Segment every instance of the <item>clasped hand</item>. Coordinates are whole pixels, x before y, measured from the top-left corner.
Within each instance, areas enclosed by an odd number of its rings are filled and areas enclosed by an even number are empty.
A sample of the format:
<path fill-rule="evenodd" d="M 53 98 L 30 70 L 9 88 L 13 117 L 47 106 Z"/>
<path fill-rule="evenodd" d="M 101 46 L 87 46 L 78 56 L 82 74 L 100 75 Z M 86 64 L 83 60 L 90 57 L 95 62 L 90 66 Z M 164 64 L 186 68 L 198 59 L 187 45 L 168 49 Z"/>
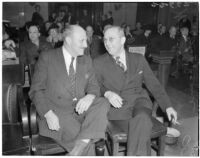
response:
<path fill-rule="evenodd" d="M 121 108 L 123 103 L 123 99 L 117 94 L 111 91 L 107 91 L 104 96 L 105 96 L 113 107 L 117 108 Z"/>
<path fill-rule="evenodd" d="M 88 110 L 88 109 L 91 105 L 95 97 L 94 95 L 89 94 L 79 100 L 77 104 L 75 109 L 78 114 L 82 114 L 84 112 Z"/>
<path fill-rule="evenodd" d="M 45 114 L 45 116 L 47 123 L 49 129 L 52 130 L 59 131 L 60 128 L 59 119 L 55 113 L 51 110 L 49 111 Z"/>

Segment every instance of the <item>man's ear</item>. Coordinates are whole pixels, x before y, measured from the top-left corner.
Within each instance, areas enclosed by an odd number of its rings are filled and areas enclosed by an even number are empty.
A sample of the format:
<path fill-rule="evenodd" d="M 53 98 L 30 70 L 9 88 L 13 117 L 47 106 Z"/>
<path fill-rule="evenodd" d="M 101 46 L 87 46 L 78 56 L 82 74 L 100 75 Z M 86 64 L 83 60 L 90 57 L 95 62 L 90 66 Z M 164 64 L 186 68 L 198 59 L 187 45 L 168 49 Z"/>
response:
<path fill-rule="evenodd" d="M 71 43 L 71 38 L 67 37 L 65 37 L 65 41 L 68 42 L 66 43 L 70 45 Z"/>
<path fill-rule="evenodd" d="M 124 44 L 126 40 L 126 37 L 124 36 L 122 37 L 121 38 L 121 44 Z"/>

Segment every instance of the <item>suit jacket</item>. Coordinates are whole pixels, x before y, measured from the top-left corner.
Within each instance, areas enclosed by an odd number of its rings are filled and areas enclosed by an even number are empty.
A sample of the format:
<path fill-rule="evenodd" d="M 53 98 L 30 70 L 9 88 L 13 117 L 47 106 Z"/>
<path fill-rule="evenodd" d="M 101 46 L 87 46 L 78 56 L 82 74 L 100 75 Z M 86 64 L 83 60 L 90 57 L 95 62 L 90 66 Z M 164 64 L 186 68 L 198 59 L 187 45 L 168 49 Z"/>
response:
<path fill-rule="evenodd" d="M 20 44 L 20 62 L 22 62 L 24 64 L 35 64 L 35 62 L 36 62 L 38 58 L 40 53 L 44 51 L 46 51 L 52 48 L 51 44 L 47 42 L 46 41 L 45 39 L 41 38 L 39 40 L 39 48 L 29 40 L 26 41 Z"/>
<path fill-rule="evenodd" d="M 71 89 L 70 91 L 71 86 L 70 81 L 65 64 L 62 48 L 53 49 L 48 51 L 41 54 L 37 63 L 35 67 L 35 72 L 33 76 L 32 83 L 29 95 L 36 107 L 37 111 L 39 115 L 39 126 L 40 134 L 58 139 L 59 139 L 59 132 L 54 132 L 49 130 L 44 116 L 49 110 L 53 110 L 57 116 L 62 118 L 63 115 L 70 115 L 74 112 L 75 104 L 73 104 L 73 99 Z M 100 93 L 100 89 L 97 82 L 92 66 L 92 61 L 89 57 L 84 55 L 84 56 L 77 57 L 76 78 L 76 96 L 78 100 L 83 97 L 87 94 L 93 94 L 99 97 Z"/>
<path fill-rule="evenodd" d="M 127 71 L 125 72 L 117 65 L 112 57 L 108 54 L 102 55 L 101 57 L 94 59 L 94 66 L 96 73 L 97 78 L 101 88 L 101 93 L 103 96 L 105 92 L 109 90 L 114 92 L 120 95 L 123 99 L 123 106 L 119 109 L 112 107 L 109 112 L 108 118 L 111 120 L 118 120 L 129 119 L 132 115 L 132 108 L 136 99 L 139 98 L 146 98 L 150 104 L 148 108 L 152 109 L 152 104 L 149 97 L 147 90 L 142 87 L 143 83 L 153 95 L 163 110 L 172 105 L 165 91 L 153 73 L 144 57 L 139 54 L 130 53 L 126 52 Z"/>

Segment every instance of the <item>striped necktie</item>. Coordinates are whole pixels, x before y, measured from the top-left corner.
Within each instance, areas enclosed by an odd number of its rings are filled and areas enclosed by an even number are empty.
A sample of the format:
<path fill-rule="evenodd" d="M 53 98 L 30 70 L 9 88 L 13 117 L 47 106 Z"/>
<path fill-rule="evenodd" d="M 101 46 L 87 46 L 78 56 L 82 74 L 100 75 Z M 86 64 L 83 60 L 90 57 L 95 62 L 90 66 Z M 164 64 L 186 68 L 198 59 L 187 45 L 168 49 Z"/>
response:
<path fill-rule="evenodd" d="M 71 89 L 73 98 L 77 97 L 76 96 L 75 82 L 76 80 L 75 70 L 73 64 L 75 58 L 73 57 L 72 56 L 71 61 L 69 68 L 69 76 L 71 83 Z"/>
<path fill-rule="evenodd" d="M 120 66 L 120 69 L 121 67 L 123 71 L 126 71 L 125 66 L 119 59 L 121 58 L 119 56 L 115 58 L 115 61 L 118 66 Z"/>

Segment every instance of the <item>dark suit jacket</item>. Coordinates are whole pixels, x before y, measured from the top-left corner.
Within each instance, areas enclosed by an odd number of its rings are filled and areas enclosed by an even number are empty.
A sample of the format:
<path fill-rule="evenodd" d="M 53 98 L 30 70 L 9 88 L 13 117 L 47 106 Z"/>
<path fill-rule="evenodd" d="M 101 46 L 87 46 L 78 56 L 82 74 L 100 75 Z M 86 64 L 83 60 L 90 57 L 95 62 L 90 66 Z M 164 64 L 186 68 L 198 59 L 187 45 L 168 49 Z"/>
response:
<path fill-rule="evenodd" d="M 153 73 L 144 57 L 139 54 L 135 54 L 126 52 L 127 71 L 124 73 L 121 68 L 117 66 L 113 58 L 108 54 L 103 55 L 98 58 L 94 59 L 94 66 L 96 73 L 101 89 L 101 93 L 103 96 L 105 92 L 109 90 L 114 92 L 120 95 L 124 99 L 122 108 L 118 109 L 114 107 L 110 108 L 109 117 L 107 117 L 111 120 L 129 119 L 132 115 L 132 110 L 131 110 L 134 105 L 135 100 L 138 98 L 145 98 L 150 101 L 150 106 L 146 108 L 152 108 L 150 99 L 148 94 L 146 90 L 142 87 L 143 83 L 145 84 L 148 89 L 153 95 L 163 110 L 172 105 L 165 91 Z"/>
<path fill-rule="evenodd" d="M 35 72 L 33 76 L 32 83 L 30 91 L 30 97 L 34 103 L 36 107 L 38 113 L 40 117 L 39 122 L 39 126 L 40 134 L 58 139 L 59 139 L 59 132 L 54 132 L 48 129 L 46 121 L 44 115 L 51 109 L 56 113 L 59 118 L 65 115 L 72 114 L 74 111 L 75 106 L 72 102 L 73 98 L 70 90 L 71 86 L 69 78 L 65 64 L 64 57 L 62 52 L 62 48 L 57 48 L 59 49 L 50 50 L 47 52 L 43 52 L 40 57 L 35 67 Z M 100 93 L 100 89 L 97 82 L 92 66 L 92 59 L 84 55 L 77 58 L 76 79 L 76 92 L 78 100 L 83 97 L 87 94 L 93 94 L 99 97 Z"/>
<path fill-rule="evenodd" d="M 38 58 L 40 53 L 44 51 L 46 51 L 52 48 L 51 44 L 47 42 L 46 41 L 44 38 L 40 38 L 39 43 L 39 48 L 29 40 L 26 41 L 20 44 L 20 62 L 24 64 L 35 64 L 35 62 L 36 62 Z"/>
<path fill-rule="evenodd" d="M 68 22 L 72 25 L 77 23 L 75 22 L 77 22 L 75 17 L 71 15 L 70 23 L 68 20 L 69 20 L 69 16 L 66 17 L 66 21 L 64 22 Z"/>

